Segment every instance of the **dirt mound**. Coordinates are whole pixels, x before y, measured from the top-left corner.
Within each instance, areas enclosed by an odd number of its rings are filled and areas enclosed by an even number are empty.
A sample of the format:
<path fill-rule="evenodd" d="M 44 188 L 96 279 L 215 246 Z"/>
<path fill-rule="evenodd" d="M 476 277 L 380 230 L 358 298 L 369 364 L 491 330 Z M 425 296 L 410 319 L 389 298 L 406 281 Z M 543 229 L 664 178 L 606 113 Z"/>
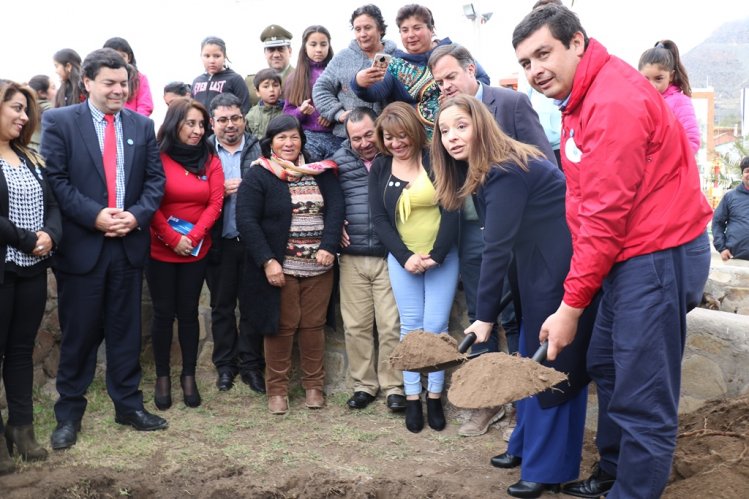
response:
<path fill-rule="evenodd" d="M 422 331 L 409 332 L 393 351 L 390 357 L 390 363 L 397 370 L 421 370 L 441 363 L 465 358 L 465 354 L 460 354 L 457 349 L 457 341 L 448 334 L 435 334 Z"/>
<path fill-rule="evenodd" d="M 719 498 L 732 498 L 745 497 L 749 486 L 749 395 L 735 399 L 712 401 L 696 411 L 682 416 L 680 422 L 679 432 L 672 470 L 671 482 L 664 497 L 678 498 L 687 497 L 704 497 L 705 491 L 710 491 L 710 497 Z"/>
<path fill-rule="evenodd" d="M 501 353 L 488 353 L 468 362 L 453 374 L 450 388 L 448 392 L 448 399 L 454 406 L 472 409 L 494 407 L 538 393 L 567 379 L 566 375 L 555 370 L 544 366 L 528 358 L 508 355 Z"/>

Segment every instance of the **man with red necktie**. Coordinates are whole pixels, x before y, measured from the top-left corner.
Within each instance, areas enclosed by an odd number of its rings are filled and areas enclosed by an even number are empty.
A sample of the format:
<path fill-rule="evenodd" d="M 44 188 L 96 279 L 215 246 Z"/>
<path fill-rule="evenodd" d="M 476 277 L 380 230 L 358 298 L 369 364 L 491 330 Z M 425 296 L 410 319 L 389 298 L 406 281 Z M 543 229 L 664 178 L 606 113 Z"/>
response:
<path fill-rule="evenodd" d="M 98 346 L 106 339 L 107 388 L 114 405 L 116 422 L 143 431 L 167 428 L 166 420 L 145 411 L 140 389 L 141 307 L 142 272 L 150 247 L 149 224 L 163 194 L 165 181 L 152 120 L 123 108 L 128 96 L 128 70 L 125 60 L 113 49 L 99 49 L 86 56 L 82 69 L 88 100 L 77 105 L 51 110 L 44 115 L 42 155 L 46 158 L 49 181 L 61 207 L 65 237 L 58 248 L 55 274 L 58 285 L 58 307 L 62 338 L 57 383 L 59 398 L 55 405 L 57 426 L 51 437 L 52 449 L 66 449 L 75 444 L 87 402 L 85 394 L 95 374 Z"/>

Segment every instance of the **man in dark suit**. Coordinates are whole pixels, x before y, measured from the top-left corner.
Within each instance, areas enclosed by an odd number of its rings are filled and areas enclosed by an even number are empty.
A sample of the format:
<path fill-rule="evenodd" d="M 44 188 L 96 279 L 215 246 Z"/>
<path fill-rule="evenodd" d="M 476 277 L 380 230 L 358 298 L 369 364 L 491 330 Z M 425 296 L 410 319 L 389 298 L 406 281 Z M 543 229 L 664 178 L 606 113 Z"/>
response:
<path fill-rule="evenodd" d="M 141 309 L 142 270 L 150 248 L 149 224 L 163 194 L 165 180 L 152 120 L 122 108 L 128 97 L 128 72 L 125 60 L 113 49 L 99 49 L 86 56 L 82 69 L 88 99 L 84 103 L 45 112 L 42 154 L 46 159 L 49 182 L 58 200 L 63 217 L 63 230 L 66 235 L 58 249 L 55 270 L 58 287 L 58 307 L 62 338 L 57 383 L 59 398 L 55 405 L 57 426 L 51 437 L 52 449 L 65 449 L 75 444 L 87 402 L 84 395 L 95 375 L 97 348 L 106 339 L 107 388 L 115 408 L 115 422 L 145 431 L 167 428 L 166 420 L 145 411 L 140 389 Z"/>
<path fill-rule="evenodd" d="M 456 44 L 439 46 L 432 52 L 428 64 L 440 92 L 440 101 L 459 94 L 474 96 L 485 104 L 504 133 L 516 140 L 537 147 L 547 159 L 556 165 L 555 156 L 537 116 L 526 95 L 507 89 L 487 86 L 476 79 L 476 63 L 467 49 Z M 472 199 L 468 196 L 462 213 L 460 247 L 460 269 L 469 320 L 475 321 L 478 282 L 483 250 L 483 235 Z M 477 436 L 486 432 L 491 424 L 504 416 L 503 408 L 475 410 L 459 430 L 461 436 Z M 510 353 L 517 351 L 518 329 L 513 305 L 509 305 L 502 314 L 501 321 L 505 331 Z M 479 347 L 494 351 L 498 351 L 498 337 L 495 329 L 486 345 Z M 505 292 L 509 291 L 509 283 L 505 282 Z"/>

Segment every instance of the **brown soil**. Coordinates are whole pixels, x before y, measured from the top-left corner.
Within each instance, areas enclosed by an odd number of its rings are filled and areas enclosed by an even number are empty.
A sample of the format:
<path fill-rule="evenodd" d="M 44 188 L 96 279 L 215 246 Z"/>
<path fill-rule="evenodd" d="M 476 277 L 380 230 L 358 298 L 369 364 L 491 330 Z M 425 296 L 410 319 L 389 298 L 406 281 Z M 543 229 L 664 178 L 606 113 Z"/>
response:
<path fill-rule="evenodd" d="M 448 394 L 448 401 L 458 407 L 472 409 L 496 407 L 536 394 L 566 380 L 567 375 L 529 359 L 500 352 L 501 353 L 487 353 L 469 361 L 454 372 Z"/>
<path fill-rule="evenodd" d="M 496 423 L 484 437 L 462 438 L 456 432 L 466 414 L 447 404 L 448 427 L 440 433 L 427 428 L 415 435 L 404 428 L 403 416 L 388 412 L 381 397 L 364 410 L 352 411 L 344 406 L 349 393 L 329 394 L 326 408 L 312 412 L 304 407 L 304 396 L 298 389 L 292 392 L 290 413 L 281 417 L 268 415 L 264 400 L 240 383 L 227 393 L 215 390 L 213 373 L 203 373 L 199 380 L 204 402 L 199 409 L 184 408 L 175 389 L 175 406 L 162 414 L 170 420 L 169 430 L 144 434 L 115 424 L 103 381 L 89 391 L 90 402 L 77 445 L 67 452 L 52 452 L 48 460 L 41 463 L 17 463 L 19 468 L 14 474 L 0 476 L 0 495 L 3 499 L 32 498 L 214 498 L 443 498 L 506 497 L 505 488 L 519 479 L 518 470 L 501 470 L 490 467 L 488 458 L 506 450 L 501 435 L 508 419 Z M 682 418 L 673 475 L 664 498 L 744 498 L 749 487 L 749 462 L 746 457 L 749 397 L 715 402 Z M 46 446 L 54 424 L 46 401 L 37 401 L 37 436 Z M 596 458 L 592 432 L 587 431 L 581 476 L 586 478 Z M 151 395 L 152 379 L 144 381 L 147 400 Z"/>
<path fill-rule="evenodd" d="M 407 334 L 394 350 L 390 357 L 390 362 L 394 369 L 412 371 L 426 371 L 438 364 L 465 358 L 465 355 L 458 352 L 456 339 L 447 334 L 436 334 L 419 331 L 414 331 Z"/>

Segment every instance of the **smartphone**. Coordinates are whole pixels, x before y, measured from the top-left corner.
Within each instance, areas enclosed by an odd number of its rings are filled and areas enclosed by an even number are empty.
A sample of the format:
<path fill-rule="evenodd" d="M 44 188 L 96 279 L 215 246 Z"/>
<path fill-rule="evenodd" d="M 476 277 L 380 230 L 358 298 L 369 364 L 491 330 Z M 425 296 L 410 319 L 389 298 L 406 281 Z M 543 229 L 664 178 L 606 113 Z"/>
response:
<path fill-rule="evenodd" d="M 387 68 L 392 58 L 391 54 L 383 53 L 376 53 L 373 59 L 372 67 L 376 67 L 384 69 L 388 69 Z"/>

